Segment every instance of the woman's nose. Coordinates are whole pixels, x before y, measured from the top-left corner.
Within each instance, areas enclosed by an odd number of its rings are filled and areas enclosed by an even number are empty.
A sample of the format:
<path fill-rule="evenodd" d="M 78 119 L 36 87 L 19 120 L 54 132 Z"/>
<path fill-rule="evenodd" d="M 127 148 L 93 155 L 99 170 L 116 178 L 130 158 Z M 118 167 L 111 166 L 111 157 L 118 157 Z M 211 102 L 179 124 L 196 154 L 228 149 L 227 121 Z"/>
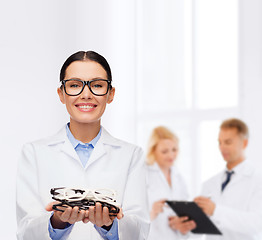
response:
<path fill-rule="evenodd" d="M 170 151 L 168 155 L 169 157 L 170 158 L 174 159 L 176 155 L 175 154 L 175 153 L 171 151 L 171 153 Z"/>
<path fill-rule="evenodd" d="M 92 98 L 93 95 L 88 86 L 89 85 L 85 85 L 83 90 L 81 94 L 80 95 L 81 98 L 84 99 L 88 99 Z"/>

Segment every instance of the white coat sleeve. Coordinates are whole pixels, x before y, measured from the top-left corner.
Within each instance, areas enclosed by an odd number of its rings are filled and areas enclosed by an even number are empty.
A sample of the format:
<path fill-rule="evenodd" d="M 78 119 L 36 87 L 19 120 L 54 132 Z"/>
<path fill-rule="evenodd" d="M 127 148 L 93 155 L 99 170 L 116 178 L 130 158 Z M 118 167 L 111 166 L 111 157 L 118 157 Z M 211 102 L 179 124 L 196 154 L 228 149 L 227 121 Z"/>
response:
<path fill-rule="evenodd" d="M 236 232 L 244 234 L 249 235 L 257 234 L 262 232 L 262 191 L 261 186 L 258 190 L 250 200 L 250 206 L 249 210 L 240 210 L 218 204 L 216 207 L 214 214 L 212 218 L 222 229 L 227 229 L 233 232 Z"/>
<path fill-rule="evenodd" d="M 145 168 L 145 164 L 142 151 L 140 148 L 135 148 L 133 155 L 132 160 L 126 182 L 122 208 L 123 210 L 124 216 L 119 222 L 119 234 L 120 240 L 142 240 L 147 239 L 150 223 L 147 201 L 146 185 L 146 181 L 145 179 L 146 175 Z"/>
<path fill-rule="evenodd" d="M 43 240 L 50 239 L 48 229 L 48 224 L 51 213 L 46 212 L 44 204 L 38 196 L 38 189 L 37 168 L 35 160 L 33 147 L 32 144 L 26 144 L 23 148 L 21 157 L 18 163 L 16 198 L 17 220 L 18 225 L 17 228 L 17 238 L 20 240 L 36 240 L 34 239 Z"/>

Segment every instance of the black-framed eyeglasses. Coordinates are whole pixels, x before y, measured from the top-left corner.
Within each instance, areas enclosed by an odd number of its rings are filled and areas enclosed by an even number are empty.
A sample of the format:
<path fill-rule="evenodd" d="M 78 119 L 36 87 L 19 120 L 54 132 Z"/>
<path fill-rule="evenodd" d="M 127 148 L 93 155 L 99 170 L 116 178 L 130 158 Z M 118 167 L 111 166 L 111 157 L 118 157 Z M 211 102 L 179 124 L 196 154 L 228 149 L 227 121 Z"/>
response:
<path fill-rule="evenodd" d="M 111 84 L 111 80 L 101 79 L 94 79 L 89 81 L 85 81 L 78 79 L 69 79 L 67 80 L 63 80 L 61 81 L 63 86 L 64 86 L 65 93 L 70 96 L 76 96 L 82 93 L 84 89 L 85 86 L 87 85 L 92 94 L 96 95 L 97 96 L 102 96 L 107 94 L 110 88 L 111 89 L 112 88 Z"/>

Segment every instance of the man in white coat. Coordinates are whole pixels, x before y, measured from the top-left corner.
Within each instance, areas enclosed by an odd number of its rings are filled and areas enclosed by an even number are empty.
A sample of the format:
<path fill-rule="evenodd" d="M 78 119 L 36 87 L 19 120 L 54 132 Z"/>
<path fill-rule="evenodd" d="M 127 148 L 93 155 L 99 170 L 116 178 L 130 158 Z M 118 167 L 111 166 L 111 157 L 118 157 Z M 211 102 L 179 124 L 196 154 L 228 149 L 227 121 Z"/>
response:
<path fill-rule="evenodd" d="M 220 127 L 219 140 L 219 147 L 222 155 L 226 163 L 226 169 L 206 182 L 203 186 L 202 196 L 195 198 L 195 201 L 212 220 L 221 231 L 223 236 L 209 235 L 205 239 L 220 240 L 255 240 L 262 239 L 262 183 L 261 176 L 245 157 L 244 153 L 248 143 L 248 128 L 244 122 L 238 119 L 228 119 L 223 122 Z"/>

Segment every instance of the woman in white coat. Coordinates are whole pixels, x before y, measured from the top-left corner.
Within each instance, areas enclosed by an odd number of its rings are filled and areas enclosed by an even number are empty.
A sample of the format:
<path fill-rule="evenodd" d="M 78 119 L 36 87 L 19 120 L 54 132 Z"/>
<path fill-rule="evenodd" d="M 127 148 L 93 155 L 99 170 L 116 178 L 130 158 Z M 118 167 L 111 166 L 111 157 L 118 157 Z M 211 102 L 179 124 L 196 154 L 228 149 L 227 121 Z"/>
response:
<path fill-rule="evenodd" d="M 188 200 L 188 194 L 185 182 L 174 163 L 176 160 L 179 149 L 179 140 L 171 131 L 164 127 L 161 126 L 154 129 L 149 141 L 149 147 L 147 157 L 147 189 L 149 201 L 151 224 L 149 236 L 148 240 L 160 240 L 158 239 L 172 240 L 177 239 L 191 230 L 196 227 L 195 223 L 186 218 L 178 218 L 172 210 L 165 202 L 167 200 Z"/>
<path fill-rule="evenodd" d="M 142 153 L 141 148 L 112 137 L 99 123 L 107 105 L 113 101 L 115 90 L 111 85 L 112 79 L 110 68 L 105 58 L 93 51 L 80 51 L 70 56 L 65 62 L 61 69 L 60 76 L 61 87 L 57 89 L 60 100 L 65 105 L 70 116 L 70 122 L 53 136 L 24 145 L 18 167 L 17 188 L 17 201 L 18 239 L 28 240 L 63 239 L 89 240 L 106 239 L 142 240 L 147 238 L 149 226 L 149 218 L 147 210 L 146 193 Z M 110 217 L 108 207 L 102 207 L 100 203 L 86 210 L 79 211 L 78 207 L 68 208 L 63 212 L 52 210 L 53 203 L 51 199 L 50 189 L 56 187 L 73 187 L 86 189 L 114 189 L 117 193 L 117 201 L 121 206 L 120 211 L 116 217 Z"/>

